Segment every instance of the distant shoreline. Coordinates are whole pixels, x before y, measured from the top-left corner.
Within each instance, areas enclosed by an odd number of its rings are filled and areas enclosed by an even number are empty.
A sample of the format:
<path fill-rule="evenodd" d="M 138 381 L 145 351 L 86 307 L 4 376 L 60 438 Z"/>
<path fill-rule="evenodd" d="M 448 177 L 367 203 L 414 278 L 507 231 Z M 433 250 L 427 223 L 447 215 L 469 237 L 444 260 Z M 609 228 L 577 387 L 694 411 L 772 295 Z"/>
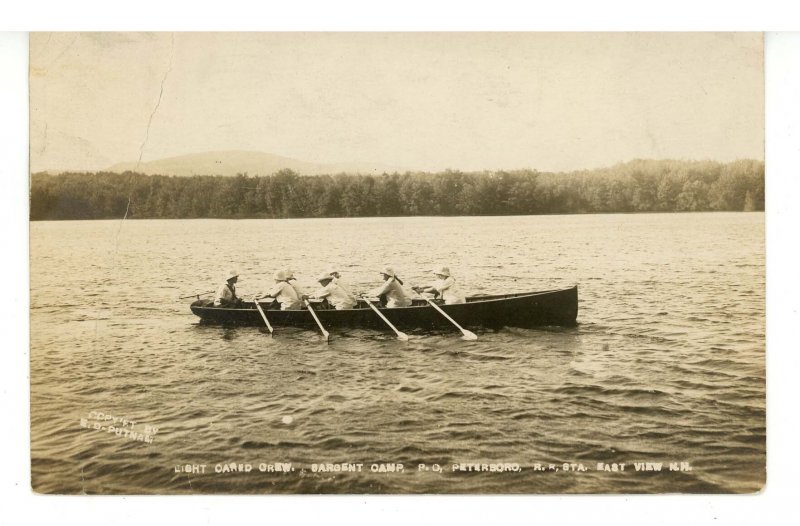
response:
<path fill-rule="evenodd" d="M 344 216 L 309 217 L 235 217 L 229 218 L 207 217 L 181 218 L 140 218 L 128 217 L 123 220 L 136 222 L 155 221 L 232 221 L 271 220 L 277 221 L 288 220 L 318 220 L 341 219 L 388 219 L 423 218 L 435 219 L 442 218 L 499 218 L 532 217 L 582 216 L 595 215 L 652 215 L 663 214 L 667 215 L 676 214 L 731 214 L 764 213 L 764 210 L 737 211 L 733 210 L 702 210 L 700 211 L 654 211 L 618 212 L 586 212 L 564 213 L 530 214 L 500 215 L 429 215 L 407 216 L 360 216 L 356 217 Z M 45 223 L 49 222 L 82 221 L 90 222 L 95 221 L 122 221 L 124 217 L 107 217 L 105 218 L 73 219 L 31 219 L 30 222 Z"/>
<path fill-rule="evenodd" d="M 764 162 L 744 159 L 728 163 L 696 161 L 637 160 L 607 168 L 563 173 L 547 173 L 529 170 L 482 172 L 395 173 L 376 176 L 347 174 L 302 176 L 287 169 L 268 176 L 169 176 L 134 173 L 68 173 L 57 175 L 38 173 L 31 176 L 30 220 L 155 219 L 275 219 L 294 218 L 507 216 L 734 211 L 764 211 Z"/>

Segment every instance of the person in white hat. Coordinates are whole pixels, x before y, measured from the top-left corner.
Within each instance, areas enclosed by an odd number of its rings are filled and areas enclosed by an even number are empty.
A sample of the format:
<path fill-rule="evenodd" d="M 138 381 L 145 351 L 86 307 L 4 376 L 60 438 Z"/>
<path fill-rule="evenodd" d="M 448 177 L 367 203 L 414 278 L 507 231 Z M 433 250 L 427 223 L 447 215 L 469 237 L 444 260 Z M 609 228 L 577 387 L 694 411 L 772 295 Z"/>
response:
<path fill-rule="evenodd" d="M 238 281 L 239 273 L 237 270 L 229 270 L 225 275 L 225 281 L 217 290 L 214 301 L 214 306 L 231 307 L 235 307 L 241 305 L 241 300 L 236 295 L 235 285 Z"/>
<path fill-rule="evenodd" d="M 335 267 L 331 267 L 326 273 L 333 277 L 333 282 L 336 283 L 348 292 L 352 290 L 352 288 L 347 280 L 343 279 L 341 274 Z"/>
<path fill-rule="evenodd" d="M 281 310 L 298 310 L 302 308 L 302 302 L 296 291 L 288 281 L 287 271 L 279 270 L 274 273 L 273 277 L 275 284 L 273 288 L 268 292 L 268 296 L 274 298 L 281 306 Z"/>
<path fill-rule="evenodd" d="M 432 272 L 438 280 L 425 287 L 411 287 L 418 292 L 423 292 L 432 293 L 436 296 L 442 298 L 446 304 L 465 303 L 467 298 L 459 291 L 455 284 L 455 280 L 451 275 L 449 268 L 444 265 L 432 270 Z"/>
<path fill-rule="evenodd" d="M 318 277 L 318 281 L 322 287 L 309 296 L 318 299 L 327 299 L 328 303 L 337 310 L 350 309 L 354 308 L 357 303 L 355 297 L 338 284 L 333 276 L 326 272 L 322 274 Z"/>
<path fill-rule="evenodd" d="M 383 285 L 369 292 L 368 295 L 380 298 L 382 303 L 388 308 L 403 307 L 407 307 L 411 305 L 412 301 L 402 286 L 403 282 L 397 276 L 393 268 L 387 265 L 380 271 L 384 280 Z"/>

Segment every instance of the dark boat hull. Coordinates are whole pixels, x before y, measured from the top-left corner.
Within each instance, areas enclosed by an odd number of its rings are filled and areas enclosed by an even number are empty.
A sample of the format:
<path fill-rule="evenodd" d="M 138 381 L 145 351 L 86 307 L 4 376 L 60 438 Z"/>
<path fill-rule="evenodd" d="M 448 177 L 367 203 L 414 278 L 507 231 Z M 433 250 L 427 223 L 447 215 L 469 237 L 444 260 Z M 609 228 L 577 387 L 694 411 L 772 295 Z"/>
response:
<path fill-rule="evenodd" d="M 472 296 L 464 304 L 440 305 L 441 309 L 466 328 L 480 327 L 499 328 L 504 326 L 526 328 L 546 326 L 576 326 L 578 307 L 577 285 L 568 289 L 492 296 Z M 453 326 L 449 321 L 426 302 L 417 299 L 412 306 L 403 308 L 380 308 L 380 312 L 400 330 L 431 329 Z M 197 300 L 191 306 L 192 312 L 201 318 L 201 322 L 213 324 L 263 326 L 264 322 L 253 302 L 245 303 L 239 308 L 214 307 L 209 300 Z M 346 310 L 314 309 L 325 329 L 332 327 L 349 327 L 387 329 L 386 325 L 375 312 L 361 302 L 358 308 Z M 266 310 L 266 304 L 262 304 L 270 323 L 275 327 L 316 327 L 314 319 L 307 310 L 280 311 L 275 304 Z"/>

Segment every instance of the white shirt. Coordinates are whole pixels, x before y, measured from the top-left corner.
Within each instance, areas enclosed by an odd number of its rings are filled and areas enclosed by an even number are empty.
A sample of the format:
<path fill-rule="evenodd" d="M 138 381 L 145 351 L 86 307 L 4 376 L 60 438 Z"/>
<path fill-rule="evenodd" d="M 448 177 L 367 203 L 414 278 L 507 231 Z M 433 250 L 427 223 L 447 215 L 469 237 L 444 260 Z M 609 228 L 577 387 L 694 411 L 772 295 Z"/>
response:
<path fill-rule="evenodd" d="M 314 292 L 313 296 L 317 298 L 327 298 L 329 303 L 337 310 L 350 309 L 354 308 L 357 302 L 355 298 L 343 288 L 335 282 L 333 280 L 325 286 Z"/>
<path fill-rule="evenodd" d="M 287 282 L 292 286 L 299 299 L 300 298 L 304 295 L 304 293 L 303 289 L 299 287 L 296 283 L 296 280 L 291 280 Z"/>
<path fill-rule="evenodd" d="M 295 290 L 290 284 L 284 281 L 276 283 L 269 293 L 269 295 L 277 300 L 281 306 L 281 310 L 298 310 L 302 308 L 302 303 Z"/>
<path fill-rule="evenodd" d="M 446 279 L 433 282 L 430 286 L 437 290 L 446 304 L 465 303 L 466 299 L 465 297 L 458 289 L 455 285 L 455 281 L 453 277 L 447 277 Z"/>
<path fill-rule="evenodd" d="M 333 276 L 331 276 L 332 282 L 337 284 L 341 286 L 347 290 L 349 290 L 349 288 L 346 284 L 341 278 L 337 278 Z"/>
<path fill-rule="evenodd" d="M 380 296 L 386 294 L 387 308 L 404 307 L 412 305 L 412 300 L 406 293 L 400 284 L 393 277 L 384 282 L 384 284 L 370 292 L 370 296 Z"/>
<path fill-rule="evenodd" d="M 230 302 L 234 300 L 235 296 L 235 285 L 231 285 L 229 287 L 228 283 L 224 283 L 217 290 L 214 302 L 214 306 L 222 306 L 223 302 Z"/>

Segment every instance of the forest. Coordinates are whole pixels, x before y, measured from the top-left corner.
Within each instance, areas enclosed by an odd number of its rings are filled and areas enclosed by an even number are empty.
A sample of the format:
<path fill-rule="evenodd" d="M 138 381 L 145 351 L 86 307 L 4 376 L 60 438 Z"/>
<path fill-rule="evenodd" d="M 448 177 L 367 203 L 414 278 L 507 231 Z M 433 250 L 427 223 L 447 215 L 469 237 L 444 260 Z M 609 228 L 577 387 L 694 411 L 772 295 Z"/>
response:
<path fill-rule="evenodd" d="M 751 160 L 739 160 L 728 163 L 707 161 L 635 160 L 606 168 L 552 174 L 533 170 L 471 172 L 449 171 L 435 173 L 413 172 L 372 175 L 343 174 L 302 176 L 286 169 L 270 175 L 240 174 L 234 177 L 208 175 L 186 177 L 103 172 L 91 173 L 31 174 L 30 220 L 46 220 L 148 218 L 287 218 L 397 216 L 504 215 L 709 211 L 764 211 L 765 191 L 764 162 Z"/>

